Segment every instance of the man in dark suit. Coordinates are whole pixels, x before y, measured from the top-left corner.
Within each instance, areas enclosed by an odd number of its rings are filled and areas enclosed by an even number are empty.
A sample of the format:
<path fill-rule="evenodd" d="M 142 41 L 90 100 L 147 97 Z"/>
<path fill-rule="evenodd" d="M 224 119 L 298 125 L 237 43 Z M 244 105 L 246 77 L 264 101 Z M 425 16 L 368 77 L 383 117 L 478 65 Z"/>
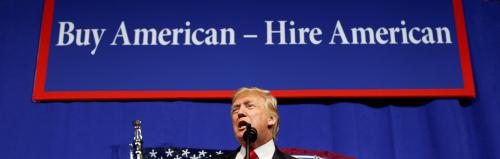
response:
<path fill-rule="evenodd" d="M 277 103 L 276 98 L 271 95 L 270 91 L 264 90 L 257 88 L 245 88 L 245 87 L 238 90 L 233 96 L 231 110 L 231 116 L 235 137 L 241 146 L 235 151 L 224 155 L 221 159 L 244 159 L 246 154 L 245 142 L 243 135 L 246 130 L 245 126 L 247 123 L 252 125 L 257 131 L 258 136 L 255 142 L 251 144 L 249 155 L 250 159 L 294 159 L 294 158 L 280 151 L 274 143 L 274 140 L 278 132 L 279 120 L 279 115 L 277 109 Z"/>

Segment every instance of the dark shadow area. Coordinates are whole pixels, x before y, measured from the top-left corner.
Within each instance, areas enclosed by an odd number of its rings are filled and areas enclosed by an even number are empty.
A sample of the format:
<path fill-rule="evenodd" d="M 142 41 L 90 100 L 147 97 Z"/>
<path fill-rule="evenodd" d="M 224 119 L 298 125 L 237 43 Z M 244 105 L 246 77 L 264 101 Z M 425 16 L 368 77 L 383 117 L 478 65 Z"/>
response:
<path fill-rule="evenodd" d="M 389 106 L 404 107 L 416 107 L 426 105 L 434 100 L 445 99 L 453 99 L 458 100 L 460 106 L 465 107 L 469 107 L 473 103 L 474 99 L 468 98 L 278 98 L 278 105 L 310 104 L 319 104 L 327 106 L 339 103 L 354 103 L 366 105 L 373 108 L 380 108 Z M 212 103 L 231 104 L 231 99 L 187 99 L 183 100 L 121 100 L 115 100 L 93 101 L 65 101 L 39 102 L 42 103 L 55 103 L 60 102 L 64 103 L 83 102 L 97 102 L 101 103 L 114 102 L 121 102 L 125 103 L 136 102 L 177 102 L 181 101 L 185 102 L 204 103 Z"/>
<path fill-rule="evenodd" d="M 366 105 L 375 108 L 379 108 L 389 106 L 412 107 L 417 107 L 427 104 L 436 99 L 432 98 L 334 98 L 336 99 L 328 98 L 319 98 L 315 99 L 284 99 L 280 100 L 280 104 L 284 105 L 293 104 L 316 104 L 331 105 L 341 103 L 354 103 Z"/>
<path fill-rule="evenodd" d="M 373 108 L 380 108 L 389 106 L 404 107 L 414 107 L 423 106 L 435 100 L 446 99 L 458 100 L 458 101 L 462 107 L 469 107 L 473 103 L 474 99 L 466 98 L 278 98 L 278 105 L 283 105 L 306 104 L 319 104 L 327 106 L 340 103 L 356 103 L 366 105 Z M 191 102 L 202 103 L 221 103 L 230 104 L 232 100 L 226 99 L 228 100 L 219 99 L 221 100 L 190 100 Z"/>
<path fill-rule="evenodd" d="M 472 105 L 472 103 L 476 100 L 469 98 L 465 98 L 463 99 L 458 99 L 460 106 L 464 107 L 468 107 Z M 476 98 L 478 98 L 477 96 Z"/>

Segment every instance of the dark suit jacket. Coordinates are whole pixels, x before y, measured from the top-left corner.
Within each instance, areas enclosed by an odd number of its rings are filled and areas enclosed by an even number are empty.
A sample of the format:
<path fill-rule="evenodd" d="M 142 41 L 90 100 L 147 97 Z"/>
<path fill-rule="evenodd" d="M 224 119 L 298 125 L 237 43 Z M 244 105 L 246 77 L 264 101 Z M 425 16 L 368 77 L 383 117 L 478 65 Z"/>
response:
<path fill-rule="evenodd" d="M 276 147 L 275 150 L 275 152 L 272 159 L 297 159 L 293 157 L 282 152 Z M 234 151 L 231 152 L 223 155 L 219 157 L 215 157 L 214 159 L 235 159 L 235 158 L 241 147 L 240 147 Z"/>

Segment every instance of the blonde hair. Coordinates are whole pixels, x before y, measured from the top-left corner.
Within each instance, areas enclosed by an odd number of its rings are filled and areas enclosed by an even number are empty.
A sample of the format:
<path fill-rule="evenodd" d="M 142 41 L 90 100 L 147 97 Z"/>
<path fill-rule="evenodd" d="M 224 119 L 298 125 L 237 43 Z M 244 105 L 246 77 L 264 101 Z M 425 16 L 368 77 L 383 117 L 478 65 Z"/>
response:
<path fill-rule="evenodd" d="M 272 93 L 268 90 L 261 89 L 256 87 L 246 88 L 248 87 L 242 87 L 234 94 L 232 98 L 232 102 L 233 102 L 242 95 L 250 93 L 253 93 L 262 97 L 265 101 L 265 107 L 270 111 L 271 115 L 275 117 L 276 119 L 276 124 L 273 125 L 273 139 L 277 139 L 276 138 L 279 128 L 279 116 L 277 106 L 277 101 L 275 97 L 270 94 Z"/>

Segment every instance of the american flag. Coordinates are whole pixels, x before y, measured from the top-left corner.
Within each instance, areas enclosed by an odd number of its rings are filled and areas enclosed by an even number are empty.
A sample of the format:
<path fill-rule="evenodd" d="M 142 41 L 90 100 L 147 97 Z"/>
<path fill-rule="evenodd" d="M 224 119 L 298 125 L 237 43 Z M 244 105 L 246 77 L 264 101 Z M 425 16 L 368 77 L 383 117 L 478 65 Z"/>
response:
<path fill-rule="evenodd" d="M 207 159 L 219 156 L 230 152 L 235 150 L 226 150 L 204 149 L 193 148 L 173 147 L 157 147 L 153 148 L 144 148 L 144 158 L 147 159 Z M 300 159 L 355 159 L 354 157 L 338 154 L 332 152 L 315 150 L 310 150 L 294 148 L 282 148 L 281 151 L 294 157 Z"/>
<path fill-rule="evenodd" d="M 158 148 L 145 148 L 144 151 L 144 158 L 147 159 L 204 159 L 211 158 L 230 152 L 227 150 L 220 150 L 200 149 L 190 148 L 168 147 L 160 147 Z"/>

